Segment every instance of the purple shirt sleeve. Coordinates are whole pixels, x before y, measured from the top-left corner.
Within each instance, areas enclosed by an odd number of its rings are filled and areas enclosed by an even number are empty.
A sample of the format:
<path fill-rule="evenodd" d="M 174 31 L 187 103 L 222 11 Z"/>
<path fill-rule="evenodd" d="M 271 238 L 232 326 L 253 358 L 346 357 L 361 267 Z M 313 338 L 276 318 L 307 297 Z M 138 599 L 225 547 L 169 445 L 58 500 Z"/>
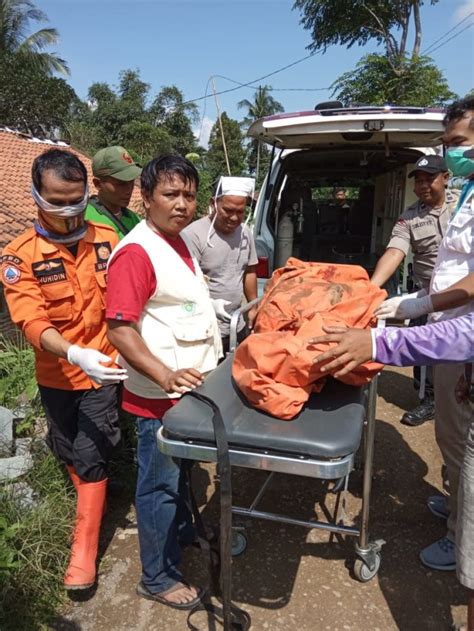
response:
<path fill-rule="evenodd" d="M 463 316 L 456 318 L 422 326 L 407 328 L 399 328 L 391 327 L 384 329 L 372 329 L 375 340 L 375 361 L 385 364 L 401 366 L 422 365 L 428 365 L 440 363 L 474 362 L 474 316 L 472 312 Z"/>

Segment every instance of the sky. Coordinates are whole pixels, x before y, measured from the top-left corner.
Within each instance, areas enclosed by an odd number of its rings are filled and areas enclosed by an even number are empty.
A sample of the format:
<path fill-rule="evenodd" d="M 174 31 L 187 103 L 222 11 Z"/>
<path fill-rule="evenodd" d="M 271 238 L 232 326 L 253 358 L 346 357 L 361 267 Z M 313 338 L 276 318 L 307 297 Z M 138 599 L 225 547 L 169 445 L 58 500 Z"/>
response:
<path fill-rule="evenodd" d="M 229 80 L 246 83 L 275 71 L 307 55 L 310 36 L 299 23 L 300 14 L 292 9 L 293 0 L 36 0 L 35 4 L 46 13 L 50 22 L 60 33 L 60 43 L 54 50 L 68 62 L 71 72 L 69 80 L 79 97 L 86 99 L 89 85 L 98 81 L 116 85 L 120 71 L 128 68 L 139 69 L 143 80 L 150 84 L 152 97 L 164 86 L 174 84 L 183 92 L 186 99 L 197 99 L 205 95 L 209 79 L 213 75 L 217 91 L 238 87 Z M 441 0 L 432 7 L 428 0 L 422 8 L 423 41 L 422 52 L 441 37 L 439 50 L 433 50 L 432 57 L 448 79 L 451 90 L 462 96 L 474 87 L 473 61 L 474 57 L 474 0 Z M 275 89 L 273 95 L 287 111 L 312 110 L 317 102 L 330 99 L 329 86 L 344 72 L 351 70 L 363 55 L 376 50 L 376 46 L 370 44 L 364 47 L 331 46 L 324 54 L 318 54 L 262 81 Z M 245 111 L 237 108 L 238 101 L 252 98 L 255 87 L 244 87 L 219 97 L 220 108 L 233 118 L 242 119 Z M 201 132 L 201 143 L 205 145 L 211 127 L 217 116 L 214 97 L 197 101 L 201 120 L 196 126 L 196 133 Z"/>

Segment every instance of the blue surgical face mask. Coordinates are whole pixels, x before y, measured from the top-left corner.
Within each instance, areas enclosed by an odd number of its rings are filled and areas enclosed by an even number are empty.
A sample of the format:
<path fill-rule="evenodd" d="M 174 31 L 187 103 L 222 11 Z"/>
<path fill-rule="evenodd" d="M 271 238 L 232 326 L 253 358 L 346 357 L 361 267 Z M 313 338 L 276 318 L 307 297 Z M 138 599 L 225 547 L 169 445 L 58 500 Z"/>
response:
<path fill-rule="evenodd" d="M 470 158 L 464 157 L 464 153 L 470 149 L 470 147 L 465 146 L 447 147 L 445 158 L 447 166 L 454 176 L 459 177 L 470 177 L 474 172 L 474 160 Z"/>

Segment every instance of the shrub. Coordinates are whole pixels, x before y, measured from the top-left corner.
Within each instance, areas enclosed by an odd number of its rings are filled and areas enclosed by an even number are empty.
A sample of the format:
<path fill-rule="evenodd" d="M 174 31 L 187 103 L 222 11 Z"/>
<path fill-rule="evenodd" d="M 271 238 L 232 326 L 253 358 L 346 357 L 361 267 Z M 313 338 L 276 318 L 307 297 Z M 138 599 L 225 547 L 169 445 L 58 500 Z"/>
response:
<path fill-rule="evenodd" d="M 33 349 L 18 331 L 12 339 L 0 335 L 0 405 L 14 410 L 20 406 L 27 409 L 23 420 L 16 429 L 17 434 L 30 433 L 34 428 L 34 421 L 40 409 L 38 401 L 38 389 L 35 374 L 35 358 Z"/>
<path fill-rule="evenodd" d="M 0 335 L 0 405 L 11 408 L 15 406 L 20 395 L 25 394 L 29 400 L 33 399 L 37 391 L 34 366 L 35 361 L 34 352 L 32 348 L 19 332 L 11 339 Z"/>
<path fill-rule="evenodd" d="M 52 455 L 42 448 L 34 454 L 34 467 L 22 480 L 33 490 L 34 506 L 28 505 L 19 497 L 18 486 L 10 483 L 0 487 L 0 602 L 0 630 L 5 631 L 29 631 L 42 628 L 54 615 L 65 598 L 65 593 L 62 587 L 63 575 L 69 555 L 74 509 L 74 493 L 71 486 L 66 483 L 64 472 Z"/>

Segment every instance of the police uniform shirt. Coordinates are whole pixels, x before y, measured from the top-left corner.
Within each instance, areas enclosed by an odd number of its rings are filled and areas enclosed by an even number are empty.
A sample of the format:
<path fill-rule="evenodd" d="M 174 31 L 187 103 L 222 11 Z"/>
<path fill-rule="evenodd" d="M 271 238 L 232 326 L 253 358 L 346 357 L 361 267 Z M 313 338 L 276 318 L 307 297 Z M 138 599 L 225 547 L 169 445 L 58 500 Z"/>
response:
<path fill-rule="evenodd" d="M 439 246 L 445 234 L 450 219 L 459 197 L 454 192 L 446 191 L 444 204 L 440 207 L 432 208 L 419 200 L 410 206 L 402 213 L 394 227 L 387 248 L 395 248 L 402 251 L 406 255 L 411 247 L 413 252 L 414 274 L 415 283 L 419 286 L 428 289 Z"/>

